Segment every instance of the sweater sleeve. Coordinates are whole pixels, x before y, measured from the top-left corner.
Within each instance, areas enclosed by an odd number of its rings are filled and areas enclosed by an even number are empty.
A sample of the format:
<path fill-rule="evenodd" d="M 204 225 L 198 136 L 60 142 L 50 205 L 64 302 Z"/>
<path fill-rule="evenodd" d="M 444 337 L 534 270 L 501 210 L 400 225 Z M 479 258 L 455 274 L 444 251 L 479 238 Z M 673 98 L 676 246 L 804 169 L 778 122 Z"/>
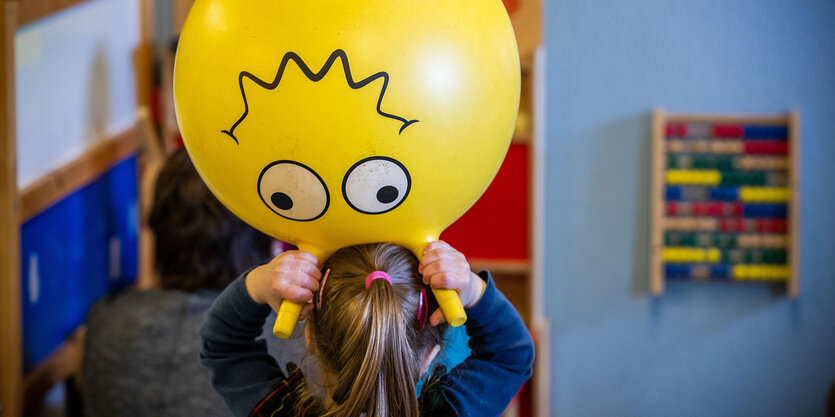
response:
<path fill-rule="evenodd" d="M 244 281 L 245 273 L 226 288 L 215 301 L 200 332 L 202 341 L 201 361 L 211 372 L 212 385 L 236 416 L 246 416 L 266 397 L 278 386 L 282 385 L 287 379 L 274 359 L 268 352 L 265 340 L 259 338 L 262 333 L 264 323 L 271 310 L 268 305 L 262 305 L 253 301 L 247 292 Z"/>
<path fill-rule="evenodd" d="M 466 330 L 470 338 L 471 355 L 462 363 L 443 376 L 440 382 L 442 394 L 458 416 L 498 416 L 502 413 L 521 387 L 531 377 L 534 354 L 534 347 L 532 338 L 518 313 L 512 305 L 496 287 L 489 272 L 483 271 L 478 274 L 486 283 L 486 288 L 482 297 L 476 305 L 467 310 Z"/>

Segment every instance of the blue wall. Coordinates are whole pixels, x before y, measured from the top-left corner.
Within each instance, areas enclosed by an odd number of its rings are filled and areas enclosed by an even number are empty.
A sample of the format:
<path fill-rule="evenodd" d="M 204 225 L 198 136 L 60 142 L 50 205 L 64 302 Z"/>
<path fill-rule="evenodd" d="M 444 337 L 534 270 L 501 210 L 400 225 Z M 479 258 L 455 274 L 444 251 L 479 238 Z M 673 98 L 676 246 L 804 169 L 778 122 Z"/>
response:
<path fill-rule="evenodd" d="M 134 282 L 137 274 L 138 223 L 137 210 L 137 159 L 133 156 L 117 164 L 105 174 L 24 223 L 21 228 L 21 258 L 24 371 L 28 372 L 55 349 L 86 319 L 88 311 L 95 301 L 106 294 L 121 290 Z"/>
<path fill-rule="evenodd" d="M 559 0 L 545 3 L 547 68 L 546 155 L 546 313 L 552 325 L 552 414 L 563 416 L 823 416 L 827 389 L 835 380 L 835 118 L 835 1 L 819 0 L 798 2 L 743 0 L 639 1 Z M 780 289 L 762 285 L 669 283 L 662 299 L 648 297 L 649 161 L 650 111 L 656 106 L 671 112 L 746 113 L 777 113 L 798 108 L 802 119 L 801 297 L 796 301 L 788 300 Z"/>

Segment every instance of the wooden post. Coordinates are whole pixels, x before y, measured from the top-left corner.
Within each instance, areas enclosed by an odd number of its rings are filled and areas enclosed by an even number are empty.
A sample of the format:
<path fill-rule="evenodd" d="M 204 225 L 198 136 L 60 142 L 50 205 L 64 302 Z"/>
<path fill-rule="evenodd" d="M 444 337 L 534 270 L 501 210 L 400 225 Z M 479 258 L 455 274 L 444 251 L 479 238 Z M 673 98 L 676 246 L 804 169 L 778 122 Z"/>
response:
<path fill-rule="evenodd" d="M 662 274 L 661 254 L 663 243 L 661 227 L 664 214 L 662 194 L 664 182 L 664 169 L 665 113 L 659 109 L 654 109 L 652 116 L 651 172 L 650 202 L 651 208 L 650 231 L 650 261 L 649 265 L 650 285 L 650 293 L 657 296 L 664 293 L 664 278 Z"/>
<path fill-rule="evenodd" d="M 17 1 L 0 1 L 0 52 L 3 61 L 0 67 L 0 271 L 0 342 L 0 408 L 0 417 L 16 417 L 21 415 L 22 387 L 22 338 L 21 323 L 19 231 L 18 199 L 16 163 L 15 79 L 14 50 L 15 32 L 17 25 Z"/>
<path fill-rule="evenodd" d="M 800 272 L 799 267 L 800 260 L 799 256 L 800 246 L 799 232 L 800 226 L 800 152 L 801 148 L 800 143 L 801 139 L 800 130 L 800 117 L 798 111 L 791 111 L 788 117 L 788 134 L 790 158 L 789 169 L 789 185 L 792 191 L 790 206 L 789 255 L 790 276 L 787 286 L 788 296 L 793 299 L 798 297 L 800 289 L 799 286 Z"/>
<path fill-rule="evenodd" d="M 529 295 L 532 307 L 532 324 L 536 345 L 536 359 L 534 365 L 534 371 L 532 397 L 533 416 L 550 416 L 551 378 L 550 341 L 549 323 L 544 311 L 545 277 L 545 158 L 546 83 L 545 50 L 539 46 L 533 54 L 533 65 L 531 77 L 533 84 L 531 88 L 533 102 L 532 106 L 533 130 L 529 147 L 530 185 L 530 252 Z"/>

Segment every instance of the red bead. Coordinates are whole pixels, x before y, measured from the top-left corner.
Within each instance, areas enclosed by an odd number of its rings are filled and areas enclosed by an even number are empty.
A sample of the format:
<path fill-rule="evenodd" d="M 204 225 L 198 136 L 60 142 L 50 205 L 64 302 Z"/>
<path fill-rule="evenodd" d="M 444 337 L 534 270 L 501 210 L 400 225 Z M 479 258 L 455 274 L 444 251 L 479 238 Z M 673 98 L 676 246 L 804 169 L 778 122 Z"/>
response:
<path fill-rule="evenodd" d="M 668 137 L 671 136 L 682 137 L 687 136 L 687 125 L 682 123 L 669 123 L 666 127 L 666 134 Z"/>
<path fill-rule="evenodd" d="M 744 152 L 747 154 L 788 154 L 788 143 L 785 141 L 745 141 L 744 146 Z"/>
<path fill-rule="evenodd" d="M 762 233 L 771 231 L 772 229 L 771 219 L 759 219 L 758 218 L 756 227 L 758 232 Z"/>
<path fill-rule="evenodd" d="M 719 138 L 742 138 L 744 131 L 742 126 L 734 125 L 714 125 L 712 128 L 712 133 L 714 137 Z"/>
<path fill-rule="evenodd" d="M 788 223 L 786 219 L 773 219 L 772 222 L 772 229 L 771 231 L 775 233 L 787 233 L 788 229 Z"/>

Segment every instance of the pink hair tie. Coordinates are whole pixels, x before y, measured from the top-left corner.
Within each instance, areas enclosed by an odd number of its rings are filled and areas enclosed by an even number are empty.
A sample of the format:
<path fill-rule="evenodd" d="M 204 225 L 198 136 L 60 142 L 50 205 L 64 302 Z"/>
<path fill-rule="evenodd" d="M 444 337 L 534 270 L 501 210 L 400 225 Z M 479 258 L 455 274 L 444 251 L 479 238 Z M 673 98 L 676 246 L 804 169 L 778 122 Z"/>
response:
<path fill-rule="evenodd" d="M 377 279 L 383 279 L 389 283 L 390 286 L 392 283 L 390 275 L 385 272 L 381 271 L 375 271 L 367 275 L 365 282 L 365 286 L 367 290 L 373 281 Z"/>

